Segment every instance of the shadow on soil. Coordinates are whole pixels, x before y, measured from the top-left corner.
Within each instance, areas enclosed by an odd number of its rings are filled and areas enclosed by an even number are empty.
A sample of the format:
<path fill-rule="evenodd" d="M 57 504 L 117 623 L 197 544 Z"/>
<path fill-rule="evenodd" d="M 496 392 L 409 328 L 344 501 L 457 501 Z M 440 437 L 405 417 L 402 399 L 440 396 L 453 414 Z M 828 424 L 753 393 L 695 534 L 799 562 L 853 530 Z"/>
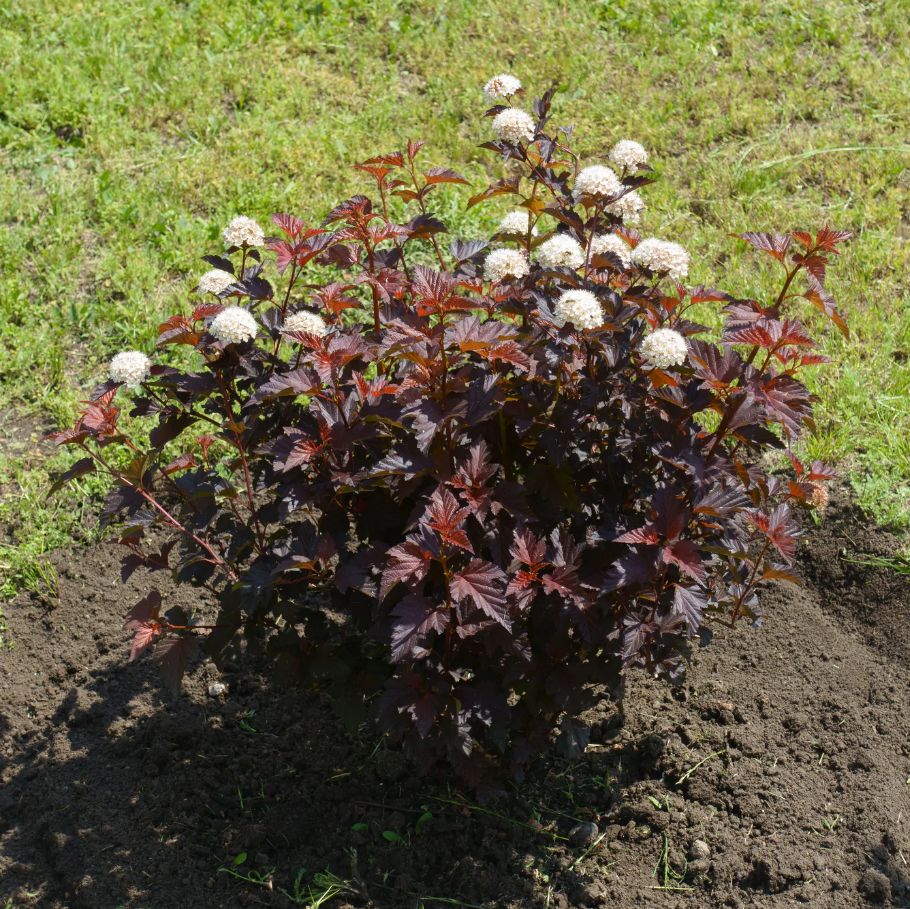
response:
<path fill-rule="evenodd" d="M 581 761 L 543 763 L 528 782 L 494 805 L 478 805 L 440 780 L 417 779 L 401 756 L 366 729 L 354 737 L 344 732 L 318 694 L 269 688 L 255 675 L 225 672 L 226 693 L 210 697 L 213 667 L 197 665 L 179 698 L 162 694 L 152 666 L 126 663 L 120 617 L 149 584 L 138 576 L 125 589 L 112 583 L 118 555 L 111 546 L 58 556 L 61 596 L 55 609 L 23 597 L 8 610 L 16 648 L 0 657 L 0 906 L 90 909 L 310 905 L 319 894 L 335 894 L 331 906 L 638 907 L 644 902 L 671 907 L 910 906 L 910 799 L 908 579 L 846 560 L 843 554 L 882 555 L 895 549 L 889 534 L 867 528 L 859 512 L 842 499 L 802 549 L 807 588 L 769 590 L 765 627 L 721 633 L 698 655 L 685 683 L 672 689 L 637 675 L 630 678 L 623 726 L 608 705 L 587 714 L 594 743 Z"/>

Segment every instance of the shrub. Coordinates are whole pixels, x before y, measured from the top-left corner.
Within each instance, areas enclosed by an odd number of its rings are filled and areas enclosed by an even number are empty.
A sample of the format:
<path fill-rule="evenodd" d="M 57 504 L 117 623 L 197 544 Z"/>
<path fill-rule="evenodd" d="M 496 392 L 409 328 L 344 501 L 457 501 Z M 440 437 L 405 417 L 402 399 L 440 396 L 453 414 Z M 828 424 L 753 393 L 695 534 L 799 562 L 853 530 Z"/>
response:
<path fill-rule="evenodd" d="M 567 129 L 550 127 L 551 90 L 533 104 L 533 115 L 511 105 L 516 79 L 488 83 L 509 96 L 488 111 L 497 138 L 483 146 L 502 158 L 505 176 L 471 198 L 469 205 L 508 195 L 518 204 L 492 241 L 440 241 L 446 227 L 427 207 L 439 185 L 467 183 L 454 169 L 423 166 L 420 141 L 356 165 L 375 183 L 375 197 L 350 197 L 313 227 L 286 213 L 272 216 L 279 236 L 268 238 L 254 220 L 239 217 L 225 230 L 226 254 L 212 257 L 198 288 L 204 302 L 160 325 L 158 344 L 190 347 L 196 369 L 174 368 L 135 352 L 120 354 L 73 427 L 53 435 L 57 443 L 81 447 L 85 454 L 57 483 L 103 468 L 115 481 L 102 518 L 120 527 L 124 579 L 142 565 L 204 590 L 218 608 L 189 615 L 152 592 L 129 612 L 133 658 L 150 648 L 175 686 L 197 646 L 219 664 L 245 640 L 266 650 L 280 675 L 332 693 L 343 714 L 356 721 L 370 709 L 383 729 L 429 763 L 443 758 L 475 785 L 505 762 L 517 774 L 553 740 L 570 756 L 586 743 L 577 713 L 605 692 L 619 693 L 623 671 L 636 666 L 672 678 L 705 625 L 759 619 L 757 588 L 770 579 L 790 580 L 798 533 L 790 508 L 815 502 L 830 469 L 800 464 L 790 446 L 811 425 L 812 397 L 797 376 L 823 360 L 794 308 L 803 299 L 846 329 L 824 285 L 826 268 L 847 232 L 744 233 L 741 239 L 781 263 L 783 286 L 773 303 L 739 298 L 703 286 L 684 288 L 690 257 L 679 244 L 641 236 L 632 228 L 645 204 L 637 191 L 653 179 L 640 144 L 620 141 L 607 164 L 580 166 Z M 726 323 L 717 343 L 691 318 L 697 305 L 722 307 Z M 122 386 L 138 386 L 130 410 L 148 437 L 128 437 L 119 423 Z M 784 448 L 794 469 L 788 477 L 769 473 L 767 452 Z M 406 224 L 392 218 L 393 207 L 414 209 Z M 263 246 L 275 259 L 267 270 L 259 252 Z"/>

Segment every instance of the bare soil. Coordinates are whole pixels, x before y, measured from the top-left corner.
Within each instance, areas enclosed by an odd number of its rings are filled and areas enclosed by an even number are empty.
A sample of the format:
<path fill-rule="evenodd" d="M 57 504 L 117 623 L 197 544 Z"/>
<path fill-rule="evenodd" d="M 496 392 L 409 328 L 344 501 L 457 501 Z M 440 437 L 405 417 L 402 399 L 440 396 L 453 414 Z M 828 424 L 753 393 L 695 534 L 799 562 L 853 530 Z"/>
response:
<path fill-rule="evenodd" d="M 257 675 L 197 665 L 177 698 L 162 692 L 152 665 L 128 662 L 122 616 L 150 583 L 139 575 L 122 587 L 114 546 L 59 553 L 60 599 L 53 607 L 23 596 L 7 609 L 15 648 L 0 655 L 0 907 L 64 909 L 291 906 L 296 875 L 306 885 L 327 870 L 349 883 L 330 906 L 377 907 L 655 907 L 910 907 L 910 581 L 886 570 L 855 564 L 851 559 L 894 552 L 897 542 L 841 497 L 800 549 L 806 587 L 769 589 L 764 627 L 721 632 L 698 653 L 684 683 L 673 689 L 635 673 L 628 681 L 624 724 L 608 708 L 588 714 L 595 744 L 574 764 L 547 759 L 524 784 L 495 805 L 479 806 L 440 780 L 421 779 L 369 729 L 351 737 L 317 693 L 275 689 Z M 219 679 L 227 692 L 213 698 L 208 686 Z M 259 883 L 245 882 L 220 869 L 227 866 Z M 310 901 L 304 886 L 297 905 Z"/>

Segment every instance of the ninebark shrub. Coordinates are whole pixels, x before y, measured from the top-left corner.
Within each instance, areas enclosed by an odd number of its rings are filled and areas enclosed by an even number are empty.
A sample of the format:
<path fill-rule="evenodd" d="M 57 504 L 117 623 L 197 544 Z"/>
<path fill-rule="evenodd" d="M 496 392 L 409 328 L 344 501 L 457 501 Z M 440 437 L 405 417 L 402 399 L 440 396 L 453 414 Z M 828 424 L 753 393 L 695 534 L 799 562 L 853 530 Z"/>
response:
<path fill-rule="evenodd" d="M 849 234 L 834 230 L 742 234 L 744 241 L 781 264 L 782 288 L 774 300 L 735 299 L 717 288 L 683 286 L 690 258 L 682 247 L 635 231 L 652 173 L 641 145 L 620 141 L 604 163 L 581 167 L 566 129 L 550 125 L 551 91 L 533 103 L 533 114 L 513 105 L 518 80 L 497 76 L 486 89 L 506 101 L 488 110 L 496 138 L 483 146 L 503 159 L 505 176 L 471 198 L 469 205 L 509 196 L 516 205 L 492 240 L 442 240 L 447 228 L 430 210 L 437 186 L 468 182 L 453 169 L 426 166 L 420 141 L 356 165 L 375 190 L 343 201 L 317 225 L 278 213 L 271 238 L 250 218 L 237 218 L 225 231 L 226 253 L 207 257 L 198 305 L 160 325 L 156 363 L 136 351 L 119 355 L 73 427 L 54 434 L 55 442 L 85 450 L 59 483 L 101 468 L 115 480 L 103 514 L 125 548 L 123 579 L 142 565 L 208 591 L 219 609 L 204 620 L 150 594 L 131 610 L 132 658 L 149 649 L 175 686 L 197 647 L 220 664 L 245 640 L 272 655 L 277 674 L 332 693 L 342 713 L 355 721 L 369 714 L 424 762 L 448 761 L 464 779 L 478 785 L 506 765 L 516 774 L 553 741 L 570 756 L 586 744 L 576 715 L 594 699 L 619 690 L 623 672 L 636 666 L 672 678 L 706 625 L 759 619 L 758 587 L 771 579 L 795 580 L 792 567 L 798 533 L 790 510 L 817 502 L 832 471 L 820 464 L 802 465 L 789 448 L 812 424 L 812 399 L 799 375 L 823 361 L 798 313 L 807 303 L 847 330 L 825 287 L 825 269 Z M 691 318 L 697 303 L 722 307 L 726 324 L 718 339 Z M 193 349 L 193 370 L 164 365 L 169 344 Z M 790 453 L 789 476 L 769 474 L 765 454 L 774 448 Z M 123 400 L 148 433 L 128 438 L 118 422 Z M 414 210 L 405 224 L 390 215 L 393 196 Z"/>

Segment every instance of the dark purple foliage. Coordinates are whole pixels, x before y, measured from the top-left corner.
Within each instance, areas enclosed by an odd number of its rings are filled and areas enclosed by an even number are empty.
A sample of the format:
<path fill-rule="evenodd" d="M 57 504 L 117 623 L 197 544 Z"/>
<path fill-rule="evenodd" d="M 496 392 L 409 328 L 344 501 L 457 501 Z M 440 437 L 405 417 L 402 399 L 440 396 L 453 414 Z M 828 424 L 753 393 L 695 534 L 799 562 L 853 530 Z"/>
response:
<path fill-rule="evenodd" d="M 573 717 L 632 666 L 673 677 L 703 625 L 759 618 L 756 590 L 767 579 L 790 578 L 798 534 L 791 508 L 809 502 L 831 470 L 792 459 L 794 476 L 769 475 L 761 457 L 770 448 L 786 449 L 811 425 L 812 398 L 797 375 L 822 360 L 794 306 L 800 296 L 845 328 L 824 284 L 826 266 L 847 233 L 742 234 L 742 239 L 776 259 L 785 271 L 781 294 L 768 305 L 700 287 L 690 290 L 607 255 L 590 257 L 582 270 L 532 268 L 527 278 L 491 284 L 482 278 L 485 242 L 457 239 L 444 249 L 438 236 L 447 228 L 426 209 L 437 185 L 467 182 L 453 170 L 418 165 L 419 142 L 357 165 L 376 181 L 376 199 L 360 195 L 342 202 L 316 227 L 287 214 L 274 215 L 273 275 L 246 248 L 208 260 L 238 277 L 220 297 L 160 325 L 159 345 L 189 345 L 199 353 L 196 373 L 156 365 L 132 404 L 149 425 L 148 440 L 127 439 L 119 429 L 118 385 L 99 387 L 75 426 L 53 437 L 86 450 L 60 483 L 102 466 L 116 478 L 103 518 L 121 527 L 125 578 L 139 566 L 171 572 L 178 581 L 206 588 L 221 605 L 214 623 L 204 626 L 151 595 L 132 610 L 127 625 L 135 634 L 131 658 L 151 647 L 175 684 L 198 642 L 217 663 L 244 637 L 267 648 L 280 674 L 332 692 L 352 720 L 367 711 L 425 761 L 444 759 L 475 784 L 504 762 L 517 772 L 556 736 L 566 755 L 584 749 L 584 733 Z M 575 203 L 570 187 L 578 167 L 564 133 L 547 131 L 550 93 L 534 105 L 540 128 L 531 146 L 487 143 L 520 171 L 472 197 L 471 205 L 504 194 L 588 247 L 592 235 L 615 231 L 634 246 L 640 239 L 596 199 Z M 571 287 L 593 291 L 603 308 L 603 326 L 581 332 L 553 322 L 553 303 Z M 687 362 L 662 371 L 645 363 L 638 349 L 648 330 L 671 327 L 688 339 Z M 207 328 L 226 304 L 246 307 L 260 325 L 257 342 L 217 342 Z M 727 324 L 718 343 L 688 317 L 691 306 L 713 302 L 724 306 Z M 280 331 L 287 315 L 302 308 L 321 314 L 329 329 L 325 335 Z M 416 209 L 405 225 L 392 222 L 387 202 L 394 194 Z M 104 449 L 127 445 L 133 458 L 124 469 Z M 547 237 L 529 234 L 512 241 L 528 254 Z M 623 175 L 627 189 L 647 182 L 643 175 Z M 316 284 L 311 263 L 333 276 Z"/>

